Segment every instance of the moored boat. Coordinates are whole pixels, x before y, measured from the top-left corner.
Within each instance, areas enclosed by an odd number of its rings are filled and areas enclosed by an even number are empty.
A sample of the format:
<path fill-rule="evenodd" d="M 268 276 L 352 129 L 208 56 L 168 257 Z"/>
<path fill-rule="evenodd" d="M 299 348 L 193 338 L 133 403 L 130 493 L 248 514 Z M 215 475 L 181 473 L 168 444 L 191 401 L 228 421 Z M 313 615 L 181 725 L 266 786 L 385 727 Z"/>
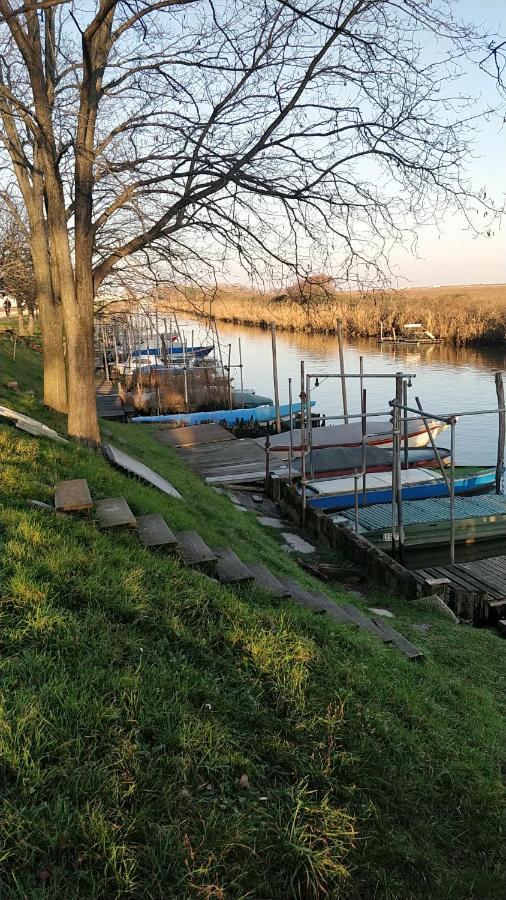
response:
<path fill-rule="evenodd" d="M 321 449 L 317 449 L 305 456 L 305 472 L 313 478 L 327 478 L 351 475 L 355 472 L 362 470 L 362 447 L 332 447 Z M 392 471 L 393 451 L 380 446 L 365 446 L 365 466 L 368 473 Z M 407 468 L 438 468 L 438 461 L 432 446 L 420 448 L 408 448 L 408 457 Z M 450 450 L 443 448 L 437 448 L 443 465 L 449 465 L 451 457 Z M 300 457 L 293 459 L 292 468 L 297 472 L 302 472 L 302 461 Z M 402 468 L 406 468 L 403 452 L 401 460 Z"/>
<path fill-rule="evenodd" d="M 306 484 L 306 501 L 308 506 L 329 511 L 350 508 L 355 505 L 355 480 L 352 476 L 342 478 L 314 480 Z M 441 475 L 429 469 L 415 469 L 401 471 L 403 500 L 410 500 L 449 496 L 449 491 L 445 481 Z M 358 489 L 357 498 L 359 507 L 371 504 L 392 503 L 392 472 L 386 472 L 367 475 L 365 497 L 362 487 L 362 479 L 358 479 Z M 485 493 L 491 490 L 495 483 L 495 469 L 487 469 L 459 476 L 454 479 L 455 496 L 477 493 Z"/>
<path fill-rule="evenodd" d="M 162 423 L 172 423 L 182 425 L 197 425 L 211 422 L 222 423 L 233 426 L 243 423 L 266 424 L 276 421 L 276 408 L 270 404 L 253 408 L 244 408 L 228 410 L 206 411 L 191 413 L 179 413 L 164 415 L 134 417 L 131 421 L 136 424 L 151 423 L 155 424 Z M 282 420 L 289 420 L 290 414 L 295 415 L 301 412 L 301 403 L 293 403 L 291 409 L 288 404 L 280 405 L 279 412 Z"/>
<path fill-rule="evenodd" d="M 314 428 L 311 434 L 312 445 L 313 449 L 319 449 L 333 447 L 360 447 L 362 443 L 362 426 L 360 421 L 351 423 Z M 366 445 L 371 446 L 381 446 L 388 449 L 392 449 L 392 422 L 372 419 L 366 421 Z M 291 443 L 293 450 L 301 451 L 303 442 L 306 450 L 308 449 L 308 440 L 307 433 L 303 436 L 300 429 L 295 429 L 290 432 L 275 435 L 270 438 L 270 451 L 288 452 Z M 429 440 L 426 428 L 422 419 L 416 417 L 407 420 L 407 431 L 408 447 L 413 448 L 425 447 Z M 434 438 L 447 428 L 447 423 L 429 419 L 427 425 Z M 401 434 L 401 444 L 405 439 L 404 433 Z"/>

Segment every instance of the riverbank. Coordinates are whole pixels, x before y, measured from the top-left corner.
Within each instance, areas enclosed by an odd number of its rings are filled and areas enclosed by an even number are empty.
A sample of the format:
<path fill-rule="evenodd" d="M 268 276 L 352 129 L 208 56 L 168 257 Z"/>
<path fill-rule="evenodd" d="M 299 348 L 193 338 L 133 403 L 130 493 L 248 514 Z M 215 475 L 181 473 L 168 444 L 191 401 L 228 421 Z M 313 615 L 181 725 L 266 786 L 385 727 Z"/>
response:
<path fill-rule="evenodd" d="M 491 345 L 501 343 L 506 339 L 506 285 L 477 285 L 405 290 L 397 292 L 378 291 L 367 294 L 313 292 L 314 297 L 298 296 L 293 290 L 288 294 L 275 295 L 242 289 L 220 288 L 211 296 L 195 290 L 187 293 L 186 299 L 179 294 L 166 302 L 167 307 L 192 316 L 213 316 L 219 321 L 250 326 L 267 327 L 273 322 L 281 330 L 334 334 L 339 322 L 343 333 L 355 337 L 379 337 L 382 324 L 385 334 L 395 328 L 398 332 L 405 323 L 418 322 L 443 341 L 457 345 Z"/>
<path fill-rule="evenodd" d="M 492 633 L 454 625 L 436 613 L 373 590 L 365 602 L 309 577 L 283 548 L 280 537 L 199 480 L 171 450 L 154 443 L 152 429 L 104 422 L 108 438 L 173 482 L 184 501 L 168 497 L 111 469 L 101 456 L 79 446 L 53 444 L 0 424 L 0 472 L 2 725 L 0 729 L 0 757 L 3 770 L 0 895 L 57 900 L 62 897 L 246 897 L 375 900 L 501 900 L 505 892 L 502 838 L 505 669 L 504 644 Z M 274 571 L 365 609 L 368 602 L 386 606 L 395 614 L 395 626 L 424 650 L 427 659 L 418 666 L 369 637 L 249 587 L 234 591 L 182 567 L 175 559 L 143 550 L 133 534 L 100 532 L 92 522 L 29 507 L 30 498 L 51 503 L 56 479 L 86 477 L 94 498 L 124 495 L 135 514 L 162 513 L 174 530 L 195 528 L 210 546 L 229 544 L 243 560 L 261 560 Z M 0 335 L 0 401 L 64 431 L 64 420 L 41 406 L 40 355 L 20 342 L 14 361 L 11 342 Z M 19 382 L 18 392 L 5 388 L 10 379 Z"/>

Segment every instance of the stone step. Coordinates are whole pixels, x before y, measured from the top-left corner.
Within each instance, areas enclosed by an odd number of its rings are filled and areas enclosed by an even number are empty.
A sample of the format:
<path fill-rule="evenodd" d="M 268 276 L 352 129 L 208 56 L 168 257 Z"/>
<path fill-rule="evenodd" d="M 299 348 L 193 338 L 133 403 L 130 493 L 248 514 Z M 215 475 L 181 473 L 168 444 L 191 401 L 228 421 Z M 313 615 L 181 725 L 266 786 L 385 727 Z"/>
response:
<path fill-rule="evenodd" d="M 248 563 L 248 567 L 254 578 L 257 585 L 266 591 L 277 597 L 285 597 L 290 596 L 290 591 L 277 577 L 273 575 L 267 567 L 261 562 Z"/>
<path fill-rule="evenodd" d="M 193 530 L 188 530 L 175 533 L 178 544 L 178 549 L 185 565 L 192 567 L 202 566 L 207 567 L 214 566 L 217 561 L 217 557 L 213 552 L 205 543 L 198 533 Z"/>
<path fill-rule="evenodd" d="M 146 516 L 137 517 L 138 532 L 141 543 L 147 548 L 156 548 L 163 547 L 170 550 L 178 547 L 178 542 L 175 536 L 168 526 L 164 518 L 159 514 L 144 515 Z"/>
<path fill-rule="evenodd" d="M 86 479 L 73 479 L 59 482 L 55 485 L 55 509 L 59 512 L 90 511 L 94 506 Z"/>
<path fill-rule="evenodd" d="M 103 528 L 126 527 L 136 527 L 137 523 L 135 518 L 125 498 L 123 497 L 116 497 L 114 498 L 108 498 L 98 501 L 96 505 L 97 515 L 99 523 Z"/>
<path fill-rule="evenodd" d="M 217 558 L 216 574 L 221 583 L 236 583 L 254 580 L 253 575 L 247 565 L 244 564 L 231 548 L 227 547 L 212 548 Z"/>

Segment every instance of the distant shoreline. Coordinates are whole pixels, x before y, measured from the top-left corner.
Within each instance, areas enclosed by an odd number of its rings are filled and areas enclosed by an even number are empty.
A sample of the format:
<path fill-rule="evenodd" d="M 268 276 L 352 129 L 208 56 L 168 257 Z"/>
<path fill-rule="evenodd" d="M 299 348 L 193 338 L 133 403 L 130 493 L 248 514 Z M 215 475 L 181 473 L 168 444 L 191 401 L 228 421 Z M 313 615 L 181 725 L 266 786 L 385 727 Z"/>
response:
<path fill-rule="evenodd" d="M 396 292 L 377 291 L 368 294 L 334 293 L 312 298 L 267 294 L 241 289 L 223 288 L 214 293 L 211 299 L 203 292 L 192 292 L 186 302 L 180 297 L 166 301 L 166 305 L 177 311 L 198 317 L 214 317 L 217 321 L 238 325 L 268 328 L 273 322 L 279 330 L 320 334 L 336 334 L 338 323 L 346 336 L 379 338 L 382 324 L 385 336 L 394 329 L 398 333 L 405 324 L 416 322 L 446 343 L 458 346 L 497 345 L 506 342 L 506 285 L 474 285 L 443 288 L 409 289 Z"/>

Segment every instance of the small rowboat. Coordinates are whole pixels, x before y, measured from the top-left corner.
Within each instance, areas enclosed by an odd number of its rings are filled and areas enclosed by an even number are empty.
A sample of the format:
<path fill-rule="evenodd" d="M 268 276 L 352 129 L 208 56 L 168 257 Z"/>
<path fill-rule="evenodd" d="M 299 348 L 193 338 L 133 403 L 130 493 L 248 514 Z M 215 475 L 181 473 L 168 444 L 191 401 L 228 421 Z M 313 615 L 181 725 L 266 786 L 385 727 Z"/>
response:
<path fill-rule="evenodd" d="M 305 473 L 313 478 L 329 478 L 349 475 L 362 470 L 362 447 L 334 447 L 314 450 L 312 454 L 306 454 L 305 465 Z M 393 456 L 392 451 L 380 446 L 366 446 L 365 465 L 368 473 L 391 471 Z M 408 468 L 435 468 L 439 465 L 432 446 L 422 448 L 408 448 Z M 450 450 L 443 448 L 437 448 L 443 465 L 449 464 L 451 457 Z M 292 462 L 292 468 L 296 471 L 302 472 L 302 459 L 298 457 Z M 401 467 L 405 469 L 404 458 L 404 453 L 401 454 Z"/>
<path fill-rule="evenodd" d="M 173 423 L 177 425 L 195 425 L 213 422 L 234 426 L 244 423 L 267 424 L 276 420 L 276 408 L 270 404 L 253 408 L 244 408 L 228 410 L 209 411 L 190 413 L 179 413 L 164 415 L 134 417 L 131 421 L 136 424 L 151 423 L 155 424 L 162 423 Z M 289 420 L 291 411 L 292 416 L 301 412 L 301 403 L 293 403 L 291 409 L 288 404 L 279 406 L 281 420 Z"/>
<path fill-rule="evenodd" d="M 306 485 L 306 501 L 308 506 L 329 511 L 350 508 L 355 505 L 355 479 L 350 477 L 316 480 Z M 428 469 L 417 469 L 402 471 L 402 500 L 413 500 L 449 496 L 448 488 L 442 476 Z M 361 478 L 358 482 L 358 507 L 370 504 L 392 503 L 392 473 L 367 475 L 366 484 L 365 504 Z M 491 490 L 495 482 L 495 468 L 457 477 L 454 482 L 456 495 L 467 495 L 475 493 L 485 493 Z"/>
<path fill-rule="evenodd" d="M 314 449 L 334 447 L 360 447 L 362 443 L 362 424 L 358 421 L 353 423 L 312 428 L 312 445 Z M 373 419 L 366 421 L 367 446 L 381 446 L 388 449 L 392 449 L 392 426 L 390 422 Z M 413 448 L 425 447 L 429 440 L 423 420 L 419 418 L 407 419 L 408 447 Z M 270 451 L 287 452 L 290 448 L 290 432 L 270 436 Z M 434 438 L 448 426 L 444 423 L 429 418 L 427 423 Z M 300 429 L 294 429 L 291 433 L 291 437 L 293 450 L 301 451 L 302 447 L 302 437 Z M 401 442 L 404 443 L 404 434 L 401 434 Z M 265 438 L 261 443 L 265 448 Z M 307 433 L 305 446 L 307 450 Z"/>
<path fill-rule="evenodd" d="M 166 354 L 169 359 L 187 357 L 202 358 L 207 356 L 213 351 L 213 346 L 191 346 L 186 347 L 180 344 L 169 344 Z M 157 357 L 164 355 L 162 349 L 158 347 L 148 347 L 134 349 L 131 354 L 132 358 Z"/>

